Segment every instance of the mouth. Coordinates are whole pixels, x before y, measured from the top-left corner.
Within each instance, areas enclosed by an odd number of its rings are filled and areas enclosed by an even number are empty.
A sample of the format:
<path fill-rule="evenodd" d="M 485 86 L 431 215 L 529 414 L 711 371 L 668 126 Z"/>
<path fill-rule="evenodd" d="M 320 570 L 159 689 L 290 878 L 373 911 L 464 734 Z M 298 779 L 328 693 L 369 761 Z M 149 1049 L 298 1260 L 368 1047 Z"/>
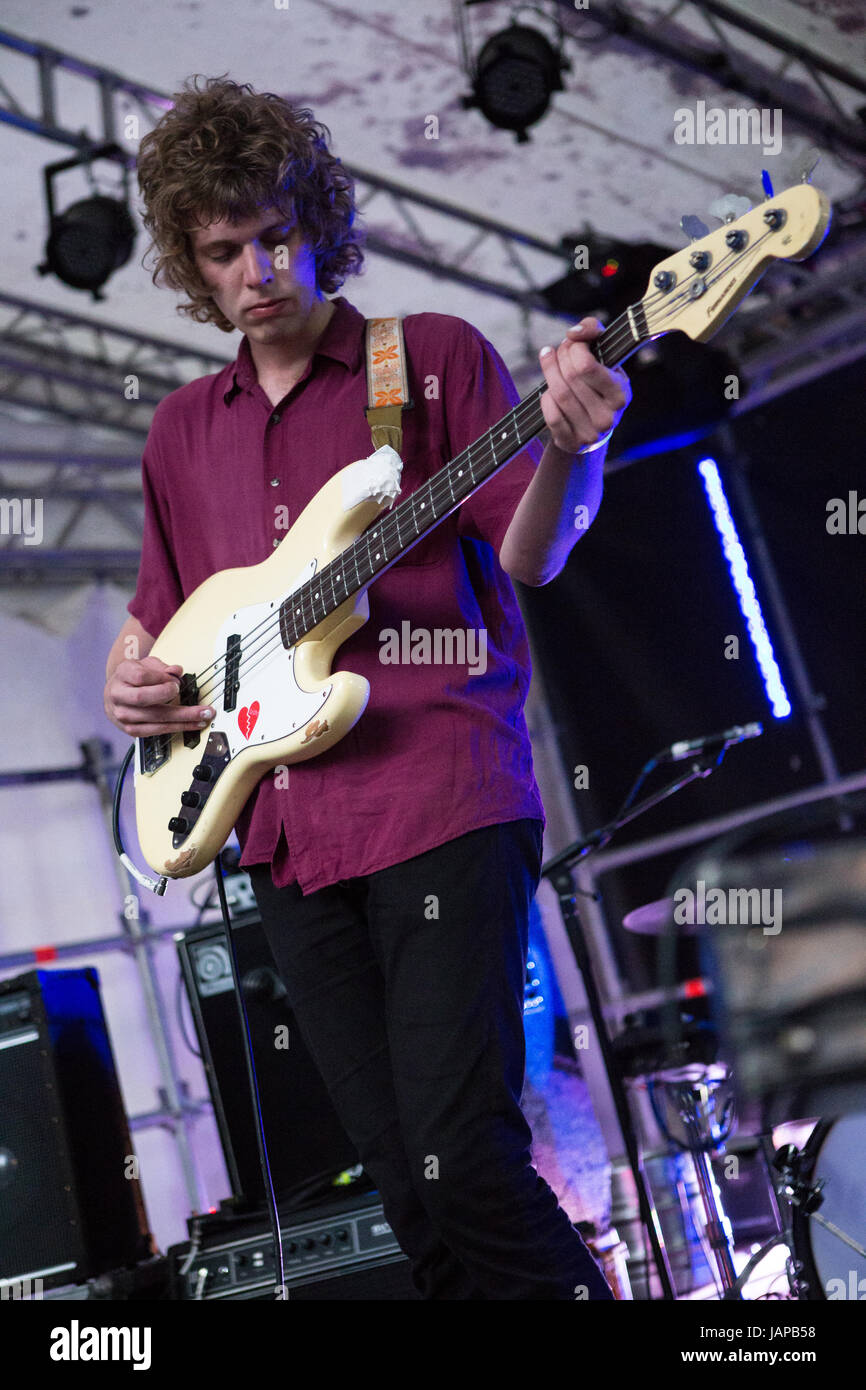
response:
<path fill-rule="evenodd" d="M 261 301 L 249 307 L 247 312 L 257 316 L 262 316 L 279 308 L 288 302 L 286 299 Z"/>

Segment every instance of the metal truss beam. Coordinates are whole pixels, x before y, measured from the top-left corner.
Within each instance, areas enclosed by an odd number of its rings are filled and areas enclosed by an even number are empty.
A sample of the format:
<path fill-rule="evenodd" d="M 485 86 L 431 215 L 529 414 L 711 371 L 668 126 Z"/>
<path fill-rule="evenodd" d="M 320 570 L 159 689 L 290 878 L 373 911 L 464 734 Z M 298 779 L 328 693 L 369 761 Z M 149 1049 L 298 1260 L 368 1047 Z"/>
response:
<path fill-rule="evenodd" d="M 701 74 L 719 88 L 740 91 L 764 107 L 781 107 L 786 117 L 802 126 L 838 155 L 854 159 L 862 169 L 866 164 L 866 126 L 847 115 L 822 77 L 824 73 L 857 94 L 866 92 L 866 83 L 861 72 L 832 60 L 723 0 L 678 0 L 667 13 L 647 22 L 627 0 L 593 0 L 586 12 L 580 11 L 579 20 L 602 26 L 612 37 L 623 39 L 660 57 L 671 64 Z M 763 66 L 734 46 L 724 25 L 744 33 L 777 50 L 782 60 L 776 73 Z M 697 41 L 692 31 L 675 22 L 675 17 L 684 13 L 702 20 L 717 41 L 710 46 Z M 783 74 L 795 61 L 810 86 L 808 102 L 798 96 L 799 85 Z M 579 42 L 582 30 L 573 27 L 576 16 L 573 0 L 555 0 L 559 8 L 571 18 L 565 30 Z"/>
<path fill-rule="evenodd" d="M 144 439 L 155 407 L 166 394 L 196 376 L 220 370 L 227 360 L 189 347 L 112 326 L 79 314 L 71 314 L 0 292 L 0 401 L 44 409 L 57 417 L 103 425 Z M 135 376 L 137 396 L 127 400 L 125 382 Z"/>
<path fill-rule="evenodd" d="M 367 244 L 376 253 L 451 281 L 551 314 L 540 294 L 540 287 L 519 253 L 520 247 L 552 257 L 560 268 L 571 263 L 564 248 L 442 199 L 416 191 L 387 177 L 346 164 L 345 168 L 355 181 L 357 207 L 365 214 L 374 198 L 386 198 L 407 230 L 404 238 L 383 228 L 368 235 Z M 171 105 L 170 95 L 146 88 L 112 70 L 89 64 L 42 43 L 33 42 L 0 30 L 0 45 L 32 60 L 38 70 L 38 104 L 27 110 L 0 80 L 0 120 L 78 151 L 119 140 L 120 98 L 135 104 L 142 127 L 151 129 Z M 101 127 L 94 135 L 57 125 L 57 77 L 66 70 L 92 81 L 99 88 Z M 465 270 L 465 262 L 487 239 L 497 243 L 514 272 L 513 280 L 489 279 Z M 456 238 L 471 233 L 465 244 L 443 255 L 438 235 L 435 240 L 423 228 L 414 212 L 422 209 L 446 219 Z M 133 149 L 119 153 L 114 161 L 133 168 L 137 160 Z M 550 278 L 557 278 L 563 270 L 553 269 Z"/>
<path fill-rule="evenodd" d="M 132 550 L 87 548 L 74 550 L 50 549 L 40 546 L 21 546 L 20 548 L 0 550 L 0 587 L 38 582 L 66 586 L 70 584 L 106 580 L 121 585 L 133 586 L 138 574 L 140 552 L 138 548 Z"/>
<path fill-rule="evenodd" d="M 866 238 L 845 244 L 812 263 L 781 265 L 767 276 L 715 340 L 727 350 L 740 367 L 747 387 L 731 413 L 738 416 L 794 388 L 866 355 Z M 105 507 L 135 536 L 139 517 L 138 455 L 45 452 L 7 446 L 0 450 L 0 495 L 10 498 L 39 494 L 47 499 Z M 0 586 L 24 582 L 77 582 L 105 578 L 121 584 L 133 584 L 138 570 L 138 549 L 66 550 L 54 539 L 50 548 L 24 545 L 16 536 L 0 552 Z M 21 469 L 55 466 L 54 480 L 26 489 L 21 482 Z M 610 466 L 617 466 L 614 440 Z M 128 471 L 130 482 L 117 476 Z M 111 331 L 122 339 L 121 330 Z"/>
<path fill-rule="evenodd" d="M 35 450 L 0 447 L 0 468 L 4 462 L 18 465 L 53 466 L 60 464 L 82 470 L 112 470 L 119 471 L 133 469 L 140 471 L 140 455 L 136 453 L 128 456 L 108 454 L 87 453 L 63 450 L 62 455 L 55 451 L 41 449 Z"/>
<path fill-rule="evenodd" d="M 0 293 L 0 403 L 37 409 L 47 416 L 111 427 L 140 449 L 158 400 L 188 380 L 220 369 L 230 360 Z M 826 255 L 802 267 L 787 264 L 770 270 L 753 302 L 749 299 L 718 337 L 741 367 L 748 386 L 734 413 L 740 414 L 866 353 L 866 242 L 841 262 Z M 375 174 L 346 165 L 355 180 L 358 207 L 366 213 L 377 197 L 401 220 L 406 232 L 375 230 L 367 236 L 370 250 L 425 272 L 507 300 L 521 309 L 551 313 L 525 260 L 525 252 L 546 254 L 556 262 L 551 278 L 570 264 L 562 247 Z M 0 31 L 0 44 L 32 60 L 38 71 L 38 103 L 28 112 L 0 79 L 0 120 L 78 150 L 119 138 L 120 102 L 135 106 L 145 127 L 151 128 L 170 105 L 170 97 L 52 48 Z M 108 471 L 139 468 L 140 455 L 53 454 L 0 449 L 0 464 L 52 464 L 59 468 L 45 497 L 73 504 L 73 513 L 49 548 L 19 545 L 15 536 L 0 551 L 0 583 L 106 578 L 129 583 L 137 575 L 138 551 L 64 549 L 62 540 L 89 504 L 107 508 L 129 532 L 135 529 L 138 513 L 132 491 L 106 481 Z M 786 114 L 793 113 L 788 86 L 764 72 L 758 85 L 753 65 L 740 69 L 741 54 L 696 47 L 694 37 L 672 27 L 675 13 L 699 9 L 722 41 L 719 23 L 727 23 L 775 45 L 788 61 L 813 59 L 813 69 L 866 92 L 866 81 L 775 33 L 766 36 L 762 22 L 737 14 L 726 0 L 683 0 L 650 27 L 624 4 L 594 0 L 587 16 L 608 30 L 723 84 L 750 92 L 763 102 L 783 102 Z M 94 82 L 100 91 L 101 130 L 91 135 L 57 125 L 57 79 L 64 69 Z M 483 242 L 496 242 L 514 273 L 510 280 L 485 278 L 466 268 Z M 433 236 L 422 223 L 425 212 L 447 220 L 457 249 L 442 252 L 441 222 Z M 866 131 L 846 131 L 859 153 L 866 153 Z M 19 470 L 5 497 L 26 497 Z M 138 378 L 138 397 L 127 401 L 124 386 L 129 375 Z M 814 110 L 801 113 L 811 129 L 821 129 Z M 117 158 L 134 166 L 133 150 Z"/>
<path fill-rule="evenodd" d="M 717 339 L 738 363 L 747 382 L 746 392 L 731 410 L 736 416 L 866 355 L 866 238 L 858 238 L 829 251 L 813 263 L 783 265 L 776 276 L 768 275 L 760 286 L 761 293 L 748 298 Z"/>

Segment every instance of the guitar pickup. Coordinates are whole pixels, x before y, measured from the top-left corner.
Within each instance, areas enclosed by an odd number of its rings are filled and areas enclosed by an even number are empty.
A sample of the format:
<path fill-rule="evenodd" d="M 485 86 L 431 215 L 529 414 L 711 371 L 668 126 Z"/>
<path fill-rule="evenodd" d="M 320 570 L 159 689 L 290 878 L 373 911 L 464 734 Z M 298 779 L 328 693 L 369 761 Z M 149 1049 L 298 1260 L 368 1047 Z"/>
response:
<path fill-rule="evenodd" d="M 199 692 L 196 677 L 186 672 L 180 679 L 179 703 L 184 706 L 192 706 L 199 703 Z M 192 730 L 183 732 L 184 747 L 193 748 L 198 746 L 201 736 L 199 731 Z"/>
<path fill-rule="evenodd" d="M 223 705 L 225 711 L 229 712 L 234 711 L 237 705 L 237 698 L 240 684 L 239 673 L 241 654 L 241 637 L 237 633 L 228 637 L 226 646 Z"/>

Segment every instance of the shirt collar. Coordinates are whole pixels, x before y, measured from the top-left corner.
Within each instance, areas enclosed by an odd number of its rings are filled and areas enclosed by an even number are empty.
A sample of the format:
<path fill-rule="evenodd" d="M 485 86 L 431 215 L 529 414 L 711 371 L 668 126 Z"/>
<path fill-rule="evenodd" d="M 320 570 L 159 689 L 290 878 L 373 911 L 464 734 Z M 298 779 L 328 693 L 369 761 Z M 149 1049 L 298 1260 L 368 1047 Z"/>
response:
<path fill-rule="evenodd" d="M 363 359 L 364 316 L 341 295 L 333 301 L 334 311 L 314 352 L 313 357 L 320 354 L 341 362 L 350 369 L 357 370 Z M 257 383 L 258 379 L 247 335 L 243 335 L 232 374 L 232 385 L 224 394 L 225 405 L 229 406 L 237 394 L 250 388 Z"/>

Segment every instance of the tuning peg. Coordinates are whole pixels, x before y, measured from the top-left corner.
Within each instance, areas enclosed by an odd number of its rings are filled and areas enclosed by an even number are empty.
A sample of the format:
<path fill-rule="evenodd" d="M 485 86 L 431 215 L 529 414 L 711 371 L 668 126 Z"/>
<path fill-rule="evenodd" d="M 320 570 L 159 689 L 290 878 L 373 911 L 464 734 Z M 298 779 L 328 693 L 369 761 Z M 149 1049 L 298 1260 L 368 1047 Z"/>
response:
<path fill-rule="evenodd" d="M 774 198 L 774 193 L 772 181 L 768 171 L 765 168 L 761 173 L 762 185 L 766 200 Z"/>
<path fill-rule="evenodd" d="M 685 235 L 692 241 L 698 240 L 708 235 L 709 229 L 705 223 L 698 217 L 692 214 L 684 214 L 680 220 L 680 226 Z"/>
<path fill-rule="evenodd" d="M 709 213 L 724 223 L 733 221 L 750 210 L 752 204 L 748 198 L 734 194 L 728 193 L 715 200 L 710 206 Z"/>

